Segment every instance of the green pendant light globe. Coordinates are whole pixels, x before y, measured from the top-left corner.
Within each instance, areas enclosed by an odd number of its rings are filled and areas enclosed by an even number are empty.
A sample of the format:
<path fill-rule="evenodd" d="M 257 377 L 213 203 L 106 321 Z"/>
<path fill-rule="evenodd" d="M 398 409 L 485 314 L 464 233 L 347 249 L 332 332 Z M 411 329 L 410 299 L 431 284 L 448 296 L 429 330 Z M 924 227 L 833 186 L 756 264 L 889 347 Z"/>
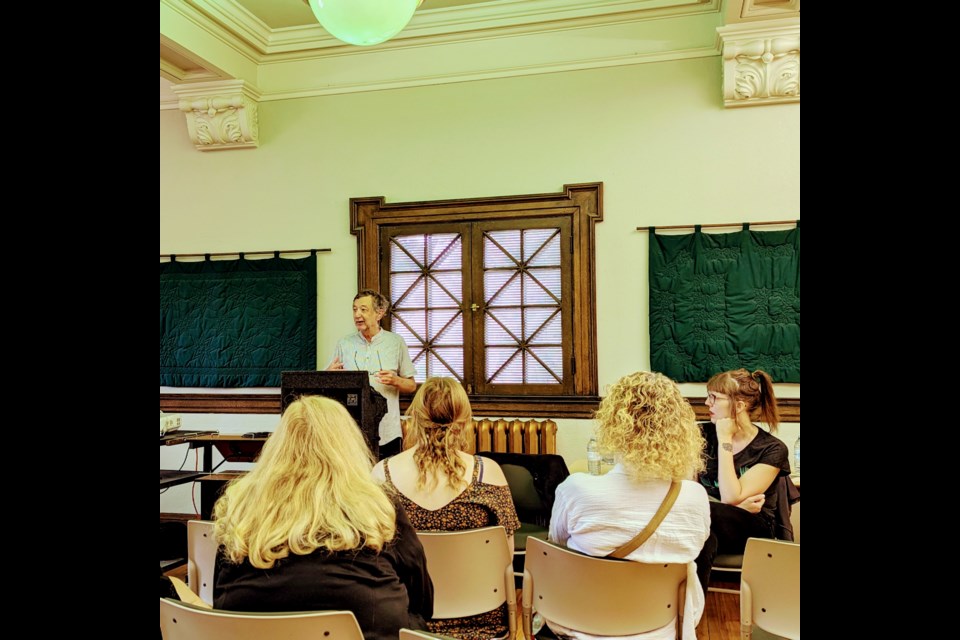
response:
<path fill-rule="evenodd" d="M 309 0 L 308 3 L 320 24 L 333 36 L 350 44 L 365 46 L 373 45 L 386 41 L 401 31 L 409 22 L 415 10 L 422 0 Z"/>

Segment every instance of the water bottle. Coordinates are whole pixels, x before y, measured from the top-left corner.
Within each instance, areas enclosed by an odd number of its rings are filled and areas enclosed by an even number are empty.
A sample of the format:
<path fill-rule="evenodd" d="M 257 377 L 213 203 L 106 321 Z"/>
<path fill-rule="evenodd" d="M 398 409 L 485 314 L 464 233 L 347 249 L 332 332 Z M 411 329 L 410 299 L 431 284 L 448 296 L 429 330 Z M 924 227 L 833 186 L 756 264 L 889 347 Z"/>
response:
<path fill-rule="evenodd" d="M 592 437 L 587 446 L 587 464 L 589 475 L 600 475 L 601 469 L 601 456 L 598 449 L 596 438 Z"/>
<path fill-rule="evenodd" d="M 536 612 L 533 616 L 532 621 L 532 634 L 535 636 L 543 629 L 545 621 L 540 613 Z"/>
<path fill-rule="evenodd" d="M 794 464 L 793 475 L 800 476 L 800 438 L 799 435 L 795 442 L 794 449 Z"/>

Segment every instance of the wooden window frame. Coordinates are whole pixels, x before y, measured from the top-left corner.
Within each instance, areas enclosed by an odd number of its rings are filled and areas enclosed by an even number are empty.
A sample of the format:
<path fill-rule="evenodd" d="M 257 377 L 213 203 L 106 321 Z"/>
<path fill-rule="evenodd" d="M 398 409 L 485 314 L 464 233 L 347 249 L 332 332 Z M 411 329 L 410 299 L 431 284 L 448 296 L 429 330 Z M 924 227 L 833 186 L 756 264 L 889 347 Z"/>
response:
<path fill-rule="evenodd" d="M 565 418 L 590 418 L 599 403 L 597 364 L 595 237 L 594 225 L 602 220 L 602 183 L 568 184 L 560 193 L 398 203 L 386 203 L 384 197 L 351 198 L 350 203 L 351 232 L 358 237 L 358 287 L 381 290 L 382 283 L 381 227 L 410 226 L 410 233 L 417 233 L 417 226 L 450 222 L 520 221 L 564 217 L 569 220 L 572 238 L 571 269 L 572 302 L 571 306 L 572 344 L 572 391 L 569 395 L 551 396 L 507 395 L 470 395 L 474 413 L 482 415 Z"/>

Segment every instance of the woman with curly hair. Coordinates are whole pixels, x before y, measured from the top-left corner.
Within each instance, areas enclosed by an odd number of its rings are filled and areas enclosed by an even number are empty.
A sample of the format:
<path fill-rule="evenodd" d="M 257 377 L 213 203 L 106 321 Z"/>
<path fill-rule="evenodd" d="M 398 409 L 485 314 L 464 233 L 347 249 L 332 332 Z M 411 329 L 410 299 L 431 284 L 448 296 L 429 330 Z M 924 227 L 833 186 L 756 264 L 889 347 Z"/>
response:
<path fill-rule="evenodd" d="M 423 531 L 456 531 L 499 525 L 505 528 L 511 554 L 513 550 L 513 535 L 520 525 L 505 476 L 497 462 L 461 451 L 465 446 L 463 431 L 471 418 L 471 407 L 464 389 L 454 378 L 437 378 L 427 379 L 418 390 L 407 411 L 411 419 L 406 436 L 414 445 L 397 455 L 382 461 L 374 469 L 374 477 L 384 482 L 386 487 L 397 494 L 414 528 Z M 487 640 L 505 635 L 508 631 L 507 609 L 505 604 L 493 611 L 465 618 L 428 620 L 429 630 L 464 640 Z"/>
<path fill-rule="evenodd" d="M 625 557 L 629 560 L 646 563 L 687 563 L 688 571 L 682 638 L 695 638 L 695 628 L 704 610 L 704 592 L 696 576 L 695 560 L 709 535 L 710 515 L 707 494 L 701 485 L 691 480 L 703 467 L 702 455 L 704 442 L 692 408 L 671 379 L 659 373 L 637 372 L 622 378 L 609 389 L 596 414 L 598 446 L 602 451 L 614 453 L 618 463 L 605 475 L 573 474 L 558 486 L 550 526 L 550 539 L 587 555 L 602 557 L 610 554 L 632 539 L 645 528 L 663 502 L 673 481 L 680 481 L 680 488 L 675 503 L 649 539 Z M 660 629 L 628 638 L 675 638 L 676 626 L 674 622 Z M 587 634 L 560 626 L 547 620 L 549 627 L 561 637 L 592 638 Z"/>
<path fill-rule="evenodd" d="M 752 422 L 753 417 L 767 423 L 771 432 L 776 432 L 779 422 L 778 408 L 771 377 L 760 369 L 751 373 L 744 368 L 716 374 L 708 381 L 706 404 L 710 411 L 710 422 L 702 426 L 707 445 L 705 470 L 700 476 L 700 481 L 714 500 L 711 504 L 711 539 L 698 560 L 701 576 L 707 576 L 716 554 L 743 554 L 748 537 L 775 538 L 780 487 L 779 478 L 789 476 L 790 470 L 787 447 L 784 443 Z"/>
<path fill-rule="evenodd" d="M 401 627 L 425 629 L 425 621 L 433 614 L 433 586 L 428 573 L 423 548 L 403 510 L 370 475 L 374 460 L 355 421 L 341 404 L 328 398 L 307 395 L 292 403 L 284 413 L 275 432 L 268 438 L 253 471 L 231 482 L 215 506 L 215 534 L 219 547 L 214 587 L 214 606 L 219 609 L 260 612 L 331 610 L 350 610 L 355 614 L 366 640 L 395 640 Z"/>

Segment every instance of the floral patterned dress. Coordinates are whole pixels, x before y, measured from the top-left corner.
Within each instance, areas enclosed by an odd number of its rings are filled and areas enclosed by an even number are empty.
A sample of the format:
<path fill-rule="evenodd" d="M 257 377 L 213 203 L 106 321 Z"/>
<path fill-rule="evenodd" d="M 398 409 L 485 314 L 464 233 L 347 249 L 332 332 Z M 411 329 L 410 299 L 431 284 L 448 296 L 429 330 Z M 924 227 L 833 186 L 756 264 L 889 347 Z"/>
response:
<path fill-rule="evenodd" d="M 387 485 L 399 498 L 413 527 L 419 531 L 458 531 L 493 526 L 504 526 L 507 536 L 512 536 L 520 525 L 508 486 L 496 486 L 482 482 L 483 465 L 480 456 L 475 456 L 474 469 L 470 484 L 448 504 L 435 510 L 430 510 L 420 506 L 401 493 L 392 482 L 389 467 L 389 459 L 384 461 L 384 473 Z M 450 636 L 463 640 L 486 640 L 505 636 L 508 631 L 507 605 L 505 604 L 489 612 L 463 618 L 437 619 L 426 622 L 431 632 Z"/>

